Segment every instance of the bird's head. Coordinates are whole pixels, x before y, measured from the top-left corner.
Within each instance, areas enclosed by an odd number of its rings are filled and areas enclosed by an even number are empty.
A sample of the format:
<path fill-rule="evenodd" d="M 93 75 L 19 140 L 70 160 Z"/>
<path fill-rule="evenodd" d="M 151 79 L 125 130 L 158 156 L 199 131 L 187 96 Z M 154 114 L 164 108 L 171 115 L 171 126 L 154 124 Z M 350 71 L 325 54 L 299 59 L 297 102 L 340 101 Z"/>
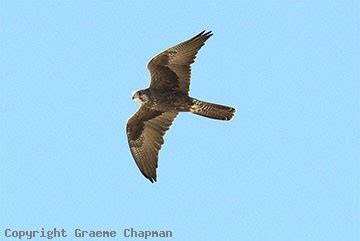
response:
<path fill-rule="evenodd" d="M 148 100 L 148 98 L 144 90 L 137 90 L 139 91 L 135 91 L 132 96 L 132 99 L 139 103 L 139 104 L 143 104 L 147 102 Z"/>

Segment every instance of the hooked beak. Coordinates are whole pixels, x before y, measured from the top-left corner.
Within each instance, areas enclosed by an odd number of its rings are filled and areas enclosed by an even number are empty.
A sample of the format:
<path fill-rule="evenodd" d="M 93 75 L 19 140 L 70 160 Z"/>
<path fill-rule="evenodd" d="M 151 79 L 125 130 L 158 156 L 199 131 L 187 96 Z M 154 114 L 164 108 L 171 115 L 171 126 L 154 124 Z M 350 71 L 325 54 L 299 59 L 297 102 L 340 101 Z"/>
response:
<path fill-rule="evenodd" d="M 132 94 L 132 100 L 134 100 L 136 95 L 136 91 L 135 90 Z"/>

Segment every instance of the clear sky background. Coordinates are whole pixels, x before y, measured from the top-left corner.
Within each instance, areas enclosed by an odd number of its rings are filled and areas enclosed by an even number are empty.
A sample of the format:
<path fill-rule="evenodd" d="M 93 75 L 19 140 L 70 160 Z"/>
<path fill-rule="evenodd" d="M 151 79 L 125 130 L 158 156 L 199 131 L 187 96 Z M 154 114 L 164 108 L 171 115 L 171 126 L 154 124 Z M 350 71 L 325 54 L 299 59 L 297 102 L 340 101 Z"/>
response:
<path fill-rule="evenodd" d="M 0 5 L 0 237 L 4 241 L 4 228 L 20 229 L 65 228 L 70 232 L 76 228 L 91 230 L 114 229 L 119 231 L 120 241 L 122 229 L 130 227 L 141 230 L 173 230 L 175 240 L 243 240 L 311 241 L 324 240 L 353 241 L 360 239 L 360 183 L 359 179 L 360 135 L 360 80 L 360 5 L 358 1 L 312 1 L 304 0 L 270 1 L 146 1 L 25 1 L 1 0 Z M 131 98 L 131 93 L 148 85 L 150 78 L 145 64 L 157 53 L 204 30 L 212 30 L 214 35 L 201 50 L 193 67 L 191 95 L 200 99 L 233 106 L 237 109 L 235 120 L 228 122 L 215 121 L 186 113 L 179 115 L 168 134 L 160 155 L 157 184 L 150 184 L 138 170 L 128 148 L 125 132 L 126 121 L 139 107 Z"/>

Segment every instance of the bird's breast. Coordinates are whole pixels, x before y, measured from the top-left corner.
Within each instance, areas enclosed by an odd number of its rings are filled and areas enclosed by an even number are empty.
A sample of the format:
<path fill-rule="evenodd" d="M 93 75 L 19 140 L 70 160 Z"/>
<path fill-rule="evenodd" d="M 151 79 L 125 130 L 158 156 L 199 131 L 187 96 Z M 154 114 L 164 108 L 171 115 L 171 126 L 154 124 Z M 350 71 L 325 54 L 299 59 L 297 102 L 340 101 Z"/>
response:
<path fill-rule="evenodd" d="M 190 97 L 181 93 L 179 93 L 170 91 L 168 92 L 158 92 L 152 93 L 151 99 L 152 104 L 152 108 L 157 110 L 164 111 L 187 111 L 189 107 L 189 101 Z"/>

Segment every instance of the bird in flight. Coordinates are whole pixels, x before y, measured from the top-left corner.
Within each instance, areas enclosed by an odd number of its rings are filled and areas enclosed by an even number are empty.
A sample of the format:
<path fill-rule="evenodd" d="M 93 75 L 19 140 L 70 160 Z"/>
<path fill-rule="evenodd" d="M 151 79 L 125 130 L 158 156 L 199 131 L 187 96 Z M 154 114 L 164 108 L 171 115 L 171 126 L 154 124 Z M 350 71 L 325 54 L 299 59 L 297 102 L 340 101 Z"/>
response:
<path fill-rule="evenodd" d="M 157 179 L 156 170 L 158 166 L 158 154 L 164 141 L 163 137 L 169 128 L 179 112 L 189 112 L 209 118 L 221 120 L 231 120 L 235 112 L 234 108 L 202 101 L 189 96 L 189 90 L 191 69 L 191 65 L 194 61 L 199 50 L 205 43 L 207 39 L 213 35 L 211 31 L 207 32 L 203 31 L 192 38 L 168 49 L 155 56 L 147 65 L 151 75 L 150 86 L 146 89 L 135 91 L 131 99 L 136 100 L 141 106 L 133 116 L 128 120 L 126 129 L 129 146 L 133 157 L 138 167 L 143 175 L 153 183 Z"/>

